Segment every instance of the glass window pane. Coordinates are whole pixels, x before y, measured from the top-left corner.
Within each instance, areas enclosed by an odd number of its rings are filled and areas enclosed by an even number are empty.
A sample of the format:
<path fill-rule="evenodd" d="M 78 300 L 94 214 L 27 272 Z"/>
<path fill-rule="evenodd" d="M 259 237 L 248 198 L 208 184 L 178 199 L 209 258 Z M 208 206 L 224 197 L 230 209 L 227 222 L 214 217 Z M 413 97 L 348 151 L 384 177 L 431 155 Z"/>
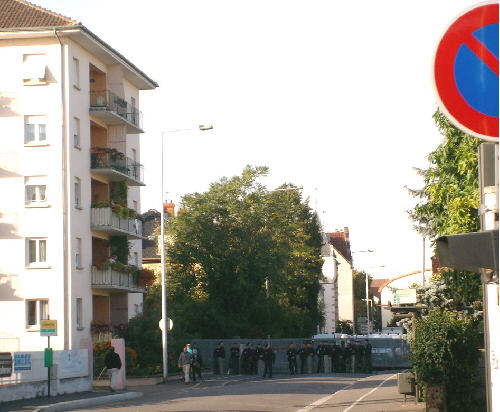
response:
<path fill-rule="evenodd" d="M 34 142 L 35 138 L 35 125 L 31 124 L 26 124 L 25 127 L 25 142 L 27 143 Z"/>
<path fill-rule="evenodd" d="M 46 262 L 46 240 L 39 240 L 39 262 Z"/>
<path fill-rule="evenodd" d="M 49 319 L 49 309 L 48 300 L 42 300 L 38 303 L 40 303 L 40 320 L 45 320 Z"/>
<path fill-rule="evenodd" d="M 28 326 L 36 325 L 37 324 L 36 311 L 36 301 L 27 301 L 27 322 Z"/>
<path fill-rule="evenodd" d="M 39 196 L 38 200 L 41 201 L 46 201 L 46 185 L 38 185 Z"/>
<path fill-rule="evenodd" d="M 29 240 L 28 245 L 28 251 L 29 259 L 28 263 L 31 263 L 36 262 L 36 240 Z"/>
<path fill-rule="evenodd" d="M 26 188 L 26 200 L 27 202 L 31 202 L 36 201 L 36 189 L 35 191 L 36 186 L 32 185 L 27 185 Z"/>
<path fill-rule="evenodd" d="M 40 141 L 45 141 L 46 139 L 46 125 L 44 124 L 39 124 L 38 127 L 39 134 L 38 139 Z"/>

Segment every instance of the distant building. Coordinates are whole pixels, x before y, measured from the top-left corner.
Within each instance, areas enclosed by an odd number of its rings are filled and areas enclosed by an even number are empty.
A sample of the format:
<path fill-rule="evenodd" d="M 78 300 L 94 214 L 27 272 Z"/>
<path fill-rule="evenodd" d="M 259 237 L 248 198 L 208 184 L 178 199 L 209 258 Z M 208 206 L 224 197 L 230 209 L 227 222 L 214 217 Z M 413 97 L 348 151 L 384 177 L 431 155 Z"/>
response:
<path fill-rule="evenodd" d="M 322 248 L 323 266 L 323 275 L 326 281 L 322 282 L 319 295 L 319 299 L 323 302 L 324 306 L 325 323 L 321 333 L 334 333 L 339 321 L 349 321 L 354 323 L 354 307 L 353 276 L 352 259 L 350 247 L 349 231 L 346 226 L 343 231 L 332 232 L 323 234 L 324 243 Z"/>
<path fill-rule="evenodd" d="M 382 322 L 382 328 L 386 327 L 388 323 L 392 320 L 391 306 L 395 304 L 396 290 L 409 289 L 411 285 L 415 284 L 422 285 L 422 271 L 415 271 L 410 273 L 397 276 L 391 279 L 386 279 L 379 287 L 377 291 L 380 295 L 381 312 Z M 426 269 L 425 275 L 426 279 L 426 283 L 429 281 L 432 274 L 430 269 Z"/>

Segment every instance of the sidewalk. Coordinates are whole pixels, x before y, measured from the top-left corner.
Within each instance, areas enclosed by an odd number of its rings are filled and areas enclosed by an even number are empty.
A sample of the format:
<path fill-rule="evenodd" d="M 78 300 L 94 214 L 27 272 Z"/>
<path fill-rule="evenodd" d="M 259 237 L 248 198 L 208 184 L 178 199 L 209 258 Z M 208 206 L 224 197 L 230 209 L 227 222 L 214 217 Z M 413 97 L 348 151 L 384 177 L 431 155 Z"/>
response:
<path fill-rule="evenodd" d="M 361 379 L 352 385 L 330 396 L 319 400 L 314 404 L 310 405 L 299 412 L 305 412 L 316 407 L 323 412 L 421 412 L 425 411 L 425 403 L 421 403 L 415 404 L 415 396 L 407 396 L 406 404 L 404 401 L 404 395 L 398 393 L 397 382 L 397 374 L 387 373 L 386 374 L 374 375 L 367 378 Z"/>

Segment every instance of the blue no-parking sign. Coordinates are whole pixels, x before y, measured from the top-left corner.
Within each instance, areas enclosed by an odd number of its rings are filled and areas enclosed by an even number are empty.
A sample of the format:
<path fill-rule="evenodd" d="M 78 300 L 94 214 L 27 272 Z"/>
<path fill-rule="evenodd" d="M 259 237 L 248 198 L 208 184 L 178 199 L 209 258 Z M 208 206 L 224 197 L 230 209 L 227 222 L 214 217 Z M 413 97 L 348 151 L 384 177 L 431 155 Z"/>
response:
<path fill-rule="evenodd" d="M 438 44 L 433 67 L 434 73 L 433 77 L 438 103 L 441 109 L 455 125 L 468 133 L 486 140 L 498 142 L 499 132 L 499 7 L 498 2 L 478 5 L 467 11 L 457 18 L 448 28 Z"/>

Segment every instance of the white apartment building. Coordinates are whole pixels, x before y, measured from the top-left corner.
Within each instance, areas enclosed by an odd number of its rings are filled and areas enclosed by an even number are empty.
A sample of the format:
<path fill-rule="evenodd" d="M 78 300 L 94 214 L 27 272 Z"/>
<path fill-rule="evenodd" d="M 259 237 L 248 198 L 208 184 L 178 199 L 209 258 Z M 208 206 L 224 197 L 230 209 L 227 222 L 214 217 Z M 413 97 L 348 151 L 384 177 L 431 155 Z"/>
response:
<path fill-rule="evenodd" d="M 39 336 L 40 321 L 49 317 L 58 321 L 58 335 L 51 338 L 51 346 L 57 350 L 88 349 L 91 360 L 92 339 L 91 324 L 124 324 L 142 308 L 143 288 L 138 282 L 136 266 L 140 268 L 142 259 L 142 222 L 133 214 L 140 211 L 140 186 L 144 185 L 143 167 L 140 163 L 140 137 L 143 132 L 138 91 L 155 89 L 158 85 L 123 56 L 78 22 L 21 0 L 0 0 L 0 60 L 2 64 L 0 85 L 0 351 L 42 351 L 48 340 Z"/>

